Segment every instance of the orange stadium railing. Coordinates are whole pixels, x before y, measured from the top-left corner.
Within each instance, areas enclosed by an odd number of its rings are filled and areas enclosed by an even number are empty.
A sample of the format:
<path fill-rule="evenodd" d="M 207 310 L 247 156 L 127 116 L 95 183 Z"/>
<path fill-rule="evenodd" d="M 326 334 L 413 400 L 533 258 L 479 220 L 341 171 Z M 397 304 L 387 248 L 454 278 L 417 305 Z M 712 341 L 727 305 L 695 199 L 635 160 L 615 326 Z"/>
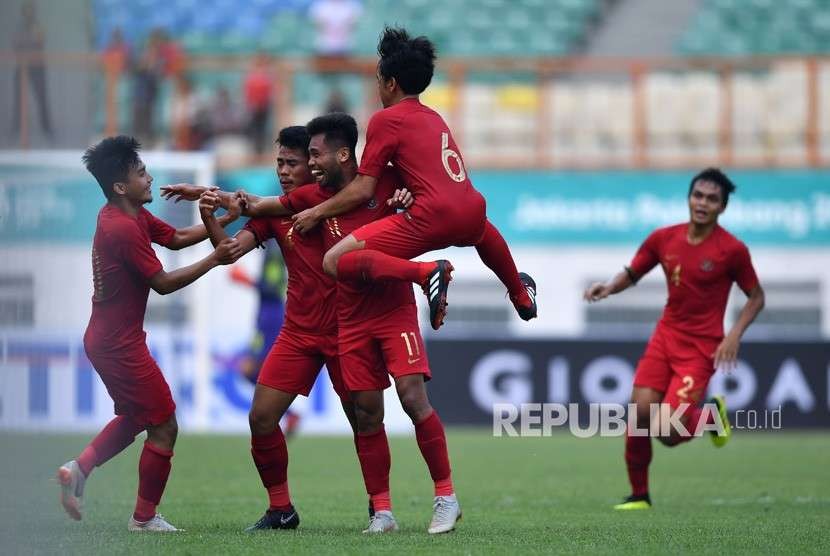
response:
<path fill-rule="evenodd" d="M 819 79 L 822 71 L 830 72 L 830 57 L 674 58 L 641 59 L 569 57 L 557 58 L 447 58 L 441 60 L 438 66 L 454 99 L 448 110 L 448 123 L 462 146 L 468 131 L 464 116 L 464 89 L 472 73 L 516 73 L 534 76 L 539 92 L 535 118 L 537 123 L 533 151 L 524 156 L 500 155 L 496 147 L 485 155 L 479 155 L 468 161 L 478 167 L 501 168 L 681 168 L 714 163 L 734 167 L 804 166 L 813 167 L 830 167 L 830 158 L 823 151 L 830 151 L 830 129 L 821 130 L 820 119 L 823 110 L 830 113 L 830 79 Z M 802 64 L 806 75 L 802 152 L 794 155 L 773 154 L 759 157 L 736 156 L 733 117 L 736 101 L 731 85 L 733 77 L 737 72 L 762 72 L 783 63 Z M 607 77 L 621 75 L 633 86 L 631 152 L 625 159 L 603 157 L 556 156 L 551 122 L 557 118 L 557 108 L 551 101 L 551 92 L 563 77 L 602 82 Z M 650 152 L 645 79 L 651 74 L 662 72 L 702 72 L 718 74 L 721 101 L 718 116 L 716 161 L 711 156 L 683 155 L 654 157 Z M 282 86 L 275 87 L 273 118 L 274 128 L 294 124 L 295 104 L 292 78 L 299 72 L 316 72 L 322 74 L 349 74 L 366 77 L 363 113 L 368 114 L 377 107 L 374 80 L 376 60 L 368 58 L 327 59 L 323 58 L 286 58 L 272 57 L 272 73 Z M 119 120 L 116 88 L 124 70 L 101 55 L 78 53 L 19 54 L 0 50 L 0 67 L 9 70 L 35 63 L 63 69 L 95 72 L 103 78 L 105 111 L 104 134 L 111 135 L 126 130 Z M 180 69 L 181 74 L 191 71 L 245 71 L 251 60 L 250 56 L 189 56 Z M 19 79 L 20 113 L 12 115 L 20 120 L 19 146 L 24 149 L 30 146 L 29 112 L 30 106 L 28 79 Z"/>

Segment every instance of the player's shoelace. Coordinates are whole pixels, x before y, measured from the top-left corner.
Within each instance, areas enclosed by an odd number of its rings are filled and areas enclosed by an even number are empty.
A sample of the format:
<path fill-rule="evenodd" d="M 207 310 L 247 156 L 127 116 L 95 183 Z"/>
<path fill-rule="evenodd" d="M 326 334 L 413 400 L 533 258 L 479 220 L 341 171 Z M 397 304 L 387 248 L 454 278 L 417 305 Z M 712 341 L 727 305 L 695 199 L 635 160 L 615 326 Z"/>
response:
<path fill-rule="evenodd" d="M 433 521 L 448 522 L 451 518 L 451 509 L 452 505 L 442 498 L 440 498 L 435 501 L 433 505 L 434 517 Z"/>

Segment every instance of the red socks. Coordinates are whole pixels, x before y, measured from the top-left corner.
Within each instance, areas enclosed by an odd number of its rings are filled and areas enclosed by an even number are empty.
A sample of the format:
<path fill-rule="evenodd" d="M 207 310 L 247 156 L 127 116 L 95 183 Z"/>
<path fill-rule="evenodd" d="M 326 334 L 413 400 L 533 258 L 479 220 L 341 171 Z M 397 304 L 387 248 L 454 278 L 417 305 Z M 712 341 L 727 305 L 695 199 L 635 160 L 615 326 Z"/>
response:
<path fill-rule="evenodd" d="M 159 504 L 169 476 L 173 451 L 160 448 L 146 441 L 139 462 L 139 478 L 138 495 L 133 516 L 136 521 L 145 522 L 153 518 L 156 513 L 156 508 Z"/>
<path fill-rule="evenodd" d="M 451 471 L 444 428 L 437 412 L 433 411 L 426 419 L 415 425 L 416 438 L 419 448 L 428 467 L 435 486 L 435 496 L 447 496 L 454 493 L 451 477 Z"/>
<path fill-rule="evenodd" d="M 85 476 L 89 476 L 94 467 L 100 466 L 122 451 L 132 443 L 136 437 L 144 428 L 126 416 L 115 416 L 84 449 L 76 459 L 81 470 Z"/>
<path fill-rule="evenodd" d="M 435 267 L 435 262 L 422 263 L 392 256 L 379 251 L 363 249 L 349 252 L 344 254 L 339 258 L 337 266 L 337 278 L 341 281 L 375 281 L 394 280 L 407 281 L 419 284 L 423 283 L 428 275 Z"/>
<path fill-rule="evenodd" d="M 391 457 L 387 438 L 383 424 L 377 432 L 366 434 L 358 433 L 357 438 L 358 455 L 366 489 L 375 511 L 391 510 L 391 505 L 389 493 L 389 476 L 391 465 Z"/>
<path fill-rule="evenodd" d="M 251 452 L 254 462 L 263 484 L 269 495 L 270 509 L 288 510 L 291 504 L 287 481 L 288 456 L 285 438 L 279 425 L 274 432 L 266 435 L 256 435 L 251 437 Z"/>
<path fill-rule="evenodd" d="M 525 287 L 518 275 L 517 269 L 508 245 L 498 230 L 487 220 L 484 234 L 476 247 L 479 256 L 483 263 L 492 270 L 503 284 L 507 287 L 511 300 L 516 304 L 529 307 L 532 303 Z"/>
<path fill-rule="evenodd" d="M 652 458 L 652 451 L 651 440 L 649 436 L 631 436 L 627 435 L 625 447 L 625 459 L 633 495 L 638 496 L 644 495 L 648 493 L 648 468 Z"/>

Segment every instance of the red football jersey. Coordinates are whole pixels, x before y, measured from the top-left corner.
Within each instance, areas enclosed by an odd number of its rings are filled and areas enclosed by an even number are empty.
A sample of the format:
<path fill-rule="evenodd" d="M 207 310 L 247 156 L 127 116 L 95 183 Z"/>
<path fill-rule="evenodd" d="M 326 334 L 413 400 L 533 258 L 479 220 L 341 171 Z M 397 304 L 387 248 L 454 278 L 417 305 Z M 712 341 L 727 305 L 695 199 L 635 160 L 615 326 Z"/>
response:
<path fill-rule="evenodd" d="M 409 211 L 413 218 L 438 223 L 466 209 L 465 205 L 483 202 L 483 198 L 474 188 L 468 177 L 460 152 L 447 125 L 438 113 L 413 98 L 407 98 L 390 107 L 375 113 L 369 121 L 359 173 L 378 178 L 388 163 L 392 162 L 400 174 L 404 184 L 413 192 L 416 202 Z"/>
<path fill-rule="evenodd" d="M 339 322 L 352 324 L 389 313 L 401 305 L 415 302 L 412 285 L 408 282 L 394 281 L 383 281 L 370 283 L 339 282 L 337 304 Z M 325 249 L 328 250 L 355 230 L 366 224 L 392 214 L 396 211 L 388 205 L 387 201 L 401 184 L 399 176 L 393 168 L 387 166 L 382 172 L 373 198 L 365 205 L 340 216 L 329 218 L 321 224 Z M 280 198 L 281 203 L 294 212 L 299 212 L 321 203 L 337 192 L 319 186 L 298 188 L 291 193 Z"/>
<path fill-rule="evenodd" d="M 150 288 L 149 279 L 162 270 L 162 266 L 151 246 L 151 242 L 167 246 L 175 233 L 176 229 L 153 215 L 142 207 L 135 218 L 116 207 L 107 203 L 99 212 L 92 250 L 92 262 L 94 293 L 92 299 L 92 313 L 84 338 L 84 344 L 88 352 L 103 355 L 122 354 L 134 349 L 144 350 L 146 334 L 143 329 L 144 316 Z"/>
<path fill-rule="evenodd" d="M 740 241 L 718 225 L 705 240 L 694 246 L 687 241 L 688 224 L 684 223 L 655 230 L 642 244 L 630 265 L 631 270 L 639 276 L 644 275 L 659 263 L 665 272 L 668 286 L 668 299 L 660 323 L 680 332 L 696 336 L 721 339 L 724 335 L 723 322 L 730 289 L 734 281 L 748 295 L 759 283 L 752 264 L 748 248 Z"/>
<path fill-rule="evenodd" d="M 318 230 L 314 230 L 308 234 L 302 235 L 294 231 L 292 218 L 288 217 L 259 217 L 250 219 L 243 228 L 253 233 L 258 242 L 262 243 L 271 238 L 275 238 L 282 252 L 288 275 L 285 316 L 285 323 L 294 325 L 304 331 L 314 334 L 327 334 L 336 328 L 336 299 L 335 280 L 324 272 L 322 263 L 324 252 L 322 233 Z M 317 189 L 316 183 L 300 186 L 296 191 Z"/>

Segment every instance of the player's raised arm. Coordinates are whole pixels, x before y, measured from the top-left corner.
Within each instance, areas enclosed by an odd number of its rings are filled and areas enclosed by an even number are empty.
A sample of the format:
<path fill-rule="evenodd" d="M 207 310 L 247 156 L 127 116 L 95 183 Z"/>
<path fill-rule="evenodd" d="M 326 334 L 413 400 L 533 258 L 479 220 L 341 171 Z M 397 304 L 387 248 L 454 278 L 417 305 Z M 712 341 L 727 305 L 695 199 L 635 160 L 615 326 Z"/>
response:
<path fill-rule="evenodd" d="M 157 293 L 164 295 L 174 292 L 190 284 L 218 265 L 233 264 L 241 255 L 239 243 L 233 238 L 227 238 L 219 244 L 211 254 L 193 264 L 168 272 L 162 270 L 153 275 L 149 281 L 150 285 Z"/>
<path fill-rule="evenodd" d="M 250 217 L 267 216 L 286 216 L 292 213 L 280 203 L 279 197 L 262 197 L 240 190 L 234 193 L 220 190 L 217 186 L 206 187 L 183 183 L 163 186 L 161 190 L 162 198 L 176 202 L 184 200 L 189 201 L 198 201 L 204 192 L 211 191 L 219 197 L 219 206 L 228 210 L 233 203 L 235 198 L 240 200 L 242 215 Z"/>
<path fill-rule="evenodd" d="M 212 191 L 205 191 L 199 201 L 199 205 L 200 215 L 202 219 L 208 235 L 214 247 L 218 246 L 229 237 L 224 229 L 220 224 L 214 214 L 219 205 L 218 196 Z M 256 247 L 257 241 L 253 233 L 246 230 L 242 230 L 235 235 L 233 239 L 237 240 L 239 247 L 239 258 Z M 238 207 L 239 203 L 238 200 L 232 203 L 231 207 Z"/>
<path fill-rule="evenodd" d="M 293 216 L 294 227 L 299 233 L 304 233 L 315 227 L 321 220 L 346 213 L 356 208 L 371 199 L 374 194 L 377 183 L 377 178 L 359 173 L 350 183 L 336 194 L 319 205 L 305 210 Z"/>
<path fill-rule="evenodd" d="M 208 231 L 204 224 L 197 224 L 189 227 L 177 229 L 167 246 L 168 248 L 177 250 L 194 245 L 208 238 Z M 238 200 L 232 199 L 227 208 L 227 213 L 213 220 L 221 229 L 238 219 L 241 214 L 241 206 Z M 218 243 L 212 241 L 214 248 Z"/>

